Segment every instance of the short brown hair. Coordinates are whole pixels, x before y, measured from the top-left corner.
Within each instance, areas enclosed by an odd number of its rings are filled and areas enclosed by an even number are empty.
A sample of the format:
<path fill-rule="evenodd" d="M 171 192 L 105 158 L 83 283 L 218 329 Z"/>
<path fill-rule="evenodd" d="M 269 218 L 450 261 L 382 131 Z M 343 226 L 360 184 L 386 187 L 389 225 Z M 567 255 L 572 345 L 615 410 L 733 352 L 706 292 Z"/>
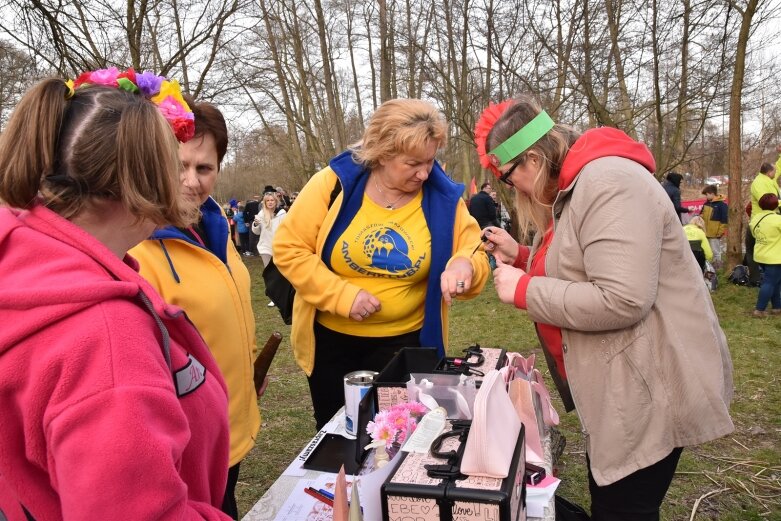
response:
<path fill-rule="evenodd" d="M 429 142 L 436 142 L 438 150 L 446 146 L 448 134 L 448 127 L 443 115 L 430 103 L 417 99 L 392 99 L 380 105 L 370 119 L 360 143 L 352 147 L 352 154 L 355 160 L 371 170 L 377 167 L 379 163 L 401 153 L 421 152 Z"/>
<path fill-rule="evenodd" d="M 761 164 L 760 169 L 760 173 L 765 174 L 766 174 L 775 170 L 775 169 L 774 165 L 768 162 L 765 162 Z"/>
<path fill-rule="evenodd" d="M 71 218 L 101 200 L 120 201 L 136 219 L 147 219 L 159 225 L 172 224 L 180 226 L 188 224 L 197 216 L 196 209 L 179 202 L 179 174 L 178 143 L 170 126 L 153 103 L 143 97 L 119 89 L 101 86 L 82 86 L 67 100 L 68 89 L 62 80 L 53 78 L 42 81 L 30 89 L 20 101 L 0 138 L 0 198 L 10 206 L 22 208 L 32 204 L 39 192 L 46 206 L 66 218 Z"/>
<path fill-rule="evenodd" d="M 550 214 L 550 209 L 557 191 L 557 183 L 562 163 L 570 148 L 579 135 L 573 128 L 556 123 L 553 128 L 529 148 L 508 162 L 524 165 L 530 151 L 541 157 L 541 166 L 534 179 L 533 192 L 530 197 L 516 190 L 515 200 L 521 234 L 525 237 L 532 223 L 539 231 L 546 229 Z M 513 101 L 492 128 L 487 137 L 486 148 L 492 150 L 512 136 L 542 112 L 542 106 L 531 96 L 521 96 Z"/>
<path fill-rule="evenodd" d="M 213 104 L 206 102 L 197 102 L 191 95 L 182 95 L 194 114 L 195 124 L 195 138 L 203 137 L 204 135 L 209 134 L 214 138 L 218 161 L 218 170 L 227 151 L 228 139 L 227 126 L 223 115 L 219 109 Z"/>
<path fill-rule="evenodd" d="M 758 206 L 763 210 L 768 210 L 773 211 L 777 208 L 779 203 L 778 198 L 775 194 L 769 193 L 765 193 L 758 201 Z"/>
<path fill-rule="evenodd" d="M 709 193 L 715 195 L 717 195 L 718 191 L 717 186 L 715 185 L 708 185 L 700 192 L 704 195 Z"/>

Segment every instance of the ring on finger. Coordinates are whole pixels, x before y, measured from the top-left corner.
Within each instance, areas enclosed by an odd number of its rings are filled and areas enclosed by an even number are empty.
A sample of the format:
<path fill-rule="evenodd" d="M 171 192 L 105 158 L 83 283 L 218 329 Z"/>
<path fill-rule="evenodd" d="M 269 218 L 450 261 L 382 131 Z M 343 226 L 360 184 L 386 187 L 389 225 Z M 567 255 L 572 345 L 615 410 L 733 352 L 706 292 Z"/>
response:
<path fill-rule="evenodd" d="M 369 316 L 370 314 L 370 312 L 369 311 L 365 311 L 360 315 L 365 318 Z"/>
<path fill-rule="evenodd" d="M 457 288 L 464 289 L 465 285 L 465 281 L 461 280 L 457 280 L 456 283 Z"/>

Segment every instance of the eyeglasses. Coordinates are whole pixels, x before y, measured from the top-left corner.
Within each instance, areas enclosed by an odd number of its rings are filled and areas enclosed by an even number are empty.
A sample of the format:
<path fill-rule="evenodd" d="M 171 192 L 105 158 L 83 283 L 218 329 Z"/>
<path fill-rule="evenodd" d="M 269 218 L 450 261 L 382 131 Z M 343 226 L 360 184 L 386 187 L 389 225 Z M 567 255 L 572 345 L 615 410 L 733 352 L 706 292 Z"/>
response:
<path fill-rule="evenodd" d="M 515 168 L 523 162 L 523 157 L 517 161 L 504 173 L 500 176 L 499 181 L 511 187 L 515 187 L 510 179 L 509 179 L 513 172 Z"/>

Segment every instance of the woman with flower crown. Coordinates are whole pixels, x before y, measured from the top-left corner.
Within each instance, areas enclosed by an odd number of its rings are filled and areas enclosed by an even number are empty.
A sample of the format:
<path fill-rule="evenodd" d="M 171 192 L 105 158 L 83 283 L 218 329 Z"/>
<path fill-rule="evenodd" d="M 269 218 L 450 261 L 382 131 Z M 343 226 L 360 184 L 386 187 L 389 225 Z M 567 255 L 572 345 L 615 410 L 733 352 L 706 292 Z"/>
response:
<path fill-rule="evenodd" d="M 596 521 L 656 521 L 683 448 L 725 436 L 734 429 L 728 410 L 733 391 L 730 354 L 711 301 L 669 198 L 654 176 L 655 162 L 647 147 L 616 129 L 603 127 L 580 132 L 552 120 L 531 97 L 524 97 L 487 108 L 476 125 L 475 138 L 482 165 L 513 189 L 523 237 L 530 226 L 537 230 L 532 247 L 521 245 L 500 227 L 485 227 L 486 249 L 497 258 L 494 282 L 500 301 L 525 311 L 535 323 L 552 377 L 567 410 L 577 410 L 585 436 L 592 517 Z"/>
<path fill-rule="evenodd" d="M 227 477 L 229 443 L 226 388 L 216 362 L 198 333 L 179 307 L 168 305 L 141 276 L 128 250 L 167 222 L 186 227 L 197 218 L 197 208 L 179 197 L 179 165 L 177 136 L 182 142 L 193 136 L 193 118 L 175 82 L 147 73 L 110 69 L 83 74 L 74 82 L 48 78 L 26 92 L 0 137 L 0 314 L 3 323 L 0 337 L 0 519 L 229 519 L 220 510 Z"/>

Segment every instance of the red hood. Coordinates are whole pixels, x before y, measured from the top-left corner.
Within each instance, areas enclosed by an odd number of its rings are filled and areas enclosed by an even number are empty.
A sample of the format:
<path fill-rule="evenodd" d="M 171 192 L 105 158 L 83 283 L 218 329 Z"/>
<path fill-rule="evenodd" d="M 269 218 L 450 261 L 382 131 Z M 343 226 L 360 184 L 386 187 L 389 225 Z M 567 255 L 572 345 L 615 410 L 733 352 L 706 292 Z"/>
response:
<path fill-rule="evenodd" d="M 568 188 L 586 164 L 602 157 L 615 156 L 632 160 L 640 164 L 653 174 L 656 168 L 654 159 L 649 149 L 645 144 L 635 141 L 622 131 L 614 128 L 606 127 L 587 130 L 579 137 L 570 149 L 563 163 L 559 177 L 559 190 Z"/>

